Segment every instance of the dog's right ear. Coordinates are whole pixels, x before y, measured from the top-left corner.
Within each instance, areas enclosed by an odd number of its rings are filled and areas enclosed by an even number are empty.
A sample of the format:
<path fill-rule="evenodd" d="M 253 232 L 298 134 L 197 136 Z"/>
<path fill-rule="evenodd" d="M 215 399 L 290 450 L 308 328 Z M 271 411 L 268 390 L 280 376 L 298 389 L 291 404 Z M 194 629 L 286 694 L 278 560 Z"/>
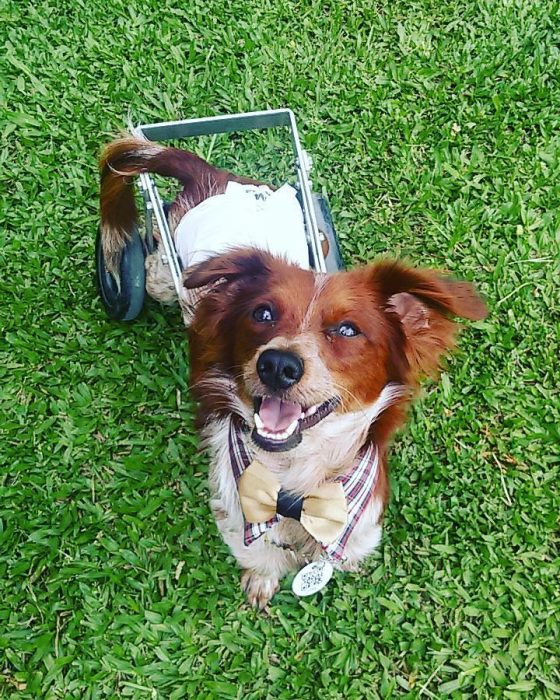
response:
<path fill-rule="evenodd" d="M 255 249 L 245 249 L 233 250 L 229 253 L 212 257 L 196 266 L 187 272 L 184 279 L 184 287 L 188 289 L 194 289 L 209 286 L 218 286 L 242 279 L 247 280 L 256 280 L 270 273 L 270 265 L 271 257 L 268 253 Z"/>

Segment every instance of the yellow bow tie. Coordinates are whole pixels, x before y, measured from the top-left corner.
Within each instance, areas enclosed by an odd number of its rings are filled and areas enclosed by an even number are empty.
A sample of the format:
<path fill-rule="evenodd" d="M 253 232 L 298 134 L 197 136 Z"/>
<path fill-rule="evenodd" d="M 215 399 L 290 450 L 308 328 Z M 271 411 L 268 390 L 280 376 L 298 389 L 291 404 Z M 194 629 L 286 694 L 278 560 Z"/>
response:
<path fill-rule="evenodd" d="M 242 509 L 247 523 L 260 523 L 270 521 L 276 514 L 297 519 L 311 536 L 320 543 L 329 544 L 337 540 L 344 530 L 347 523 L 348 509 L 343 487 L 340 482 L 328 482 L 314 489 L 304 497 L 295 497 L 284 491 L 276 477 L 264 465 L 254 460 L 243 472 L 239 478 L 238 487 Z"/>

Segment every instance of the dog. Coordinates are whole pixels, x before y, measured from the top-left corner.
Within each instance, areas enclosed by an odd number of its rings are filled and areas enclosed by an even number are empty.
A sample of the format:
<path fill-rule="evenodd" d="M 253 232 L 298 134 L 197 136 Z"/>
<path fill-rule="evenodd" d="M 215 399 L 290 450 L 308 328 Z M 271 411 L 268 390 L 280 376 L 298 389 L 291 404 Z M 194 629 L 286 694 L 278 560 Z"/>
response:
<path fill-rule="evenodd" d="M 458 327 L 452 316 L 476 321 L 487 316 L 486 306 L 470 282 L 458 281 L 435 271 L 384 260 L 344 272 L 320 274 L 282 256 L 252 245 L 214 252 L 193 266 L 185 265 L 184 285 L 188 293 L 199 293 L 188 330 L 191 390 L 198 402 L 198 422 L 210 459 L 210 505 L 218 527 L 241 568 L 241 584 L 251 605 L 265 609 L 285 575 L 309 562 L 327 561 L 336 570 L 354 570 L 379 545 L 389 490 L 387 467 L 389 447 L 394 433 L 405 421 L 407 409 L 425 376 L 436 375 L 443 357 L 453 348 Z M 191 153 L 127 136 L 108 145 L 101 158 L 101 230 L 107 268 L 118 272 L 119 257 L 136 217 L 131 179 L 143 171 L 177 179 L 183 186 L 167 214 L 171 232 L 177 232 L 184 217 L 208 200 L 219 203 L 231 182 L 251 188 L 262 184 L 216 168 Z"/>

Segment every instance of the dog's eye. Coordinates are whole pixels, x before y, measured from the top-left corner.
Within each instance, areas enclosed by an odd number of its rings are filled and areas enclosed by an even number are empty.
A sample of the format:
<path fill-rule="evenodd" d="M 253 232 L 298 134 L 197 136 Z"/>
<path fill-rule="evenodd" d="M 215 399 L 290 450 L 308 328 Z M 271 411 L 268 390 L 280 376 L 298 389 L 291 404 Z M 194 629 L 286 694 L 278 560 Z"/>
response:
<path fill-rule="evenodd" d="M 343 322 L 335 329 L 335 333 L 340 336 L 347 337 L 354 337 L 361 334 L 360 330 L 353 324 L 348 322 Z"/>
<path fill-rule="evenodd" d="M 254 320 L 260 323 L 269 323 L 275 320 L 272 308 L 268 305 L 263 304 L 255 308 L 252 315 Z"/>

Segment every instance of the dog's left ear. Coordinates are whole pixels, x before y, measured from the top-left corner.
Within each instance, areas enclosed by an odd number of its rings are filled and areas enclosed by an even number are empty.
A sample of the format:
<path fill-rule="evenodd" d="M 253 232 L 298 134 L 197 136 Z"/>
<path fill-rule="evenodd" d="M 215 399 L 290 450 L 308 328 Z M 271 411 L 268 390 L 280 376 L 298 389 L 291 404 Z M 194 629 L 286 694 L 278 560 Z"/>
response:
<path fill-rule="evenodd" d="M 487 316 L 487 308 L 471 283 L 456 280 L 442 276 L 438 271 L 409 268 L 398 263 L 382 263 L 373 267 L 373 280 L 376 288 L 382 297 L 382 301 L 389 316 L 398 319 L 402 333 L 405 339 L 405 351 L 409 366 L 414 374 L 431 374 L 438 368 L 441 355 L 453 347 L 457 325 L 448 317 L 452 315 L 471 320 L 480 320 Z"/>
<path fill-rule="evenodd" d="M 184 280 L 184 286 L 188 289 L 194 289 L 211 285 L 218 285 L 230 283 L 241 279 L 258 278 L 268 274 L 270 270 L 268 254 L 256 249 L 244 249 L 242 250 L 233 250 L 229 253 L 212 257 L 198 265 L 186 273 Z"/>

